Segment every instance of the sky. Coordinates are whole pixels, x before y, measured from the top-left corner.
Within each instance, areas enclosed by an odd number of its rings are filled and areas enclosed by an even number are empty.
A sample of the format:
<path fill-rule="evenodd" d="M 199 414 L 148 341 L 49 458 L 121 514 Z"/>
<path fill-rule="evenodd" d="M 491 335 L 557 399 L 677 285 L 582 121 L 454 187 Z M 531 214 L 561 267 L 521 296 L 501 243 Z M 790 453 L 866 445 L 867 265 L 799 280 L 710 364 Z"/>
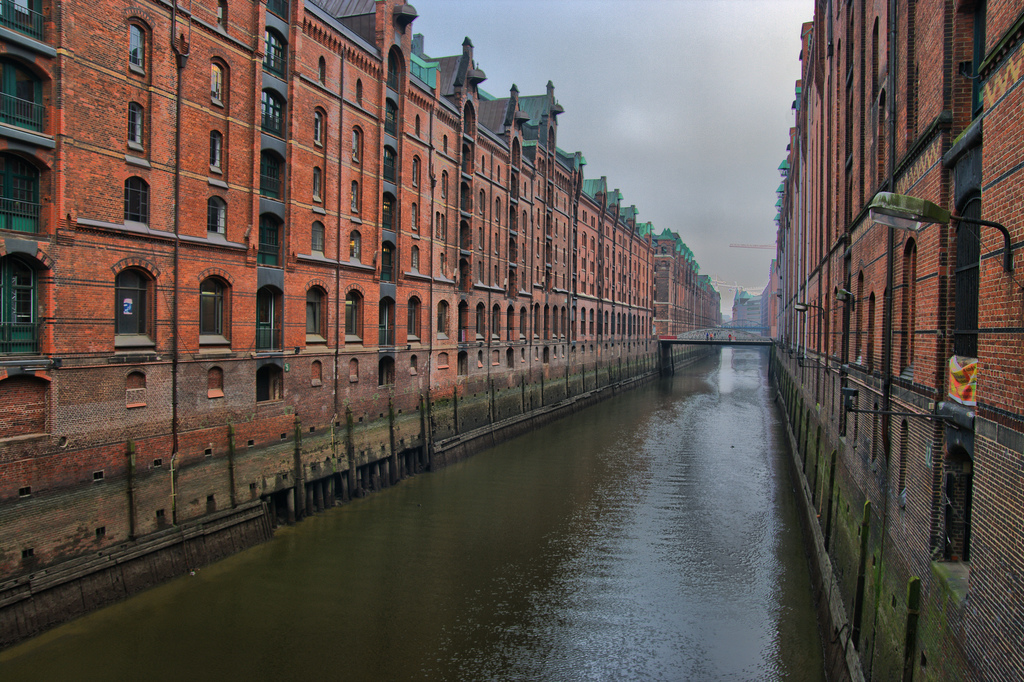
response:
<path fill-rule="evenodd" d="M 479 87 L 497 97 L 507 97 L 513 82 L 523 95 L 543 94 L 550 79 L 565 113 L 559 116 L 558 146 L 567 151 L 581 151 L 586 159 L 585 178 L 608 177 L 609 187 L 621 189 L 627 205 L 636 204 L 640 220 L 678 232 L 694 253 L 703 273 L 730 285 L 721 288 L 723 312 L 730 313 L 735 283 L 756 295 L 765 287 L 774 251 L 732 248 L 728 244 L 774 244 L 778 166 L 786 156 L 789 130 L 794 124 L 794 87 L 800 75 L 800 27 L 812 18 L 814 0 L 413 0 L 419 16 L 412 28 L 425 36 L 425 53 L 432 57 L 460 54 L 464 37 L 472 39 L 475 61 L 488 77 Z"/>

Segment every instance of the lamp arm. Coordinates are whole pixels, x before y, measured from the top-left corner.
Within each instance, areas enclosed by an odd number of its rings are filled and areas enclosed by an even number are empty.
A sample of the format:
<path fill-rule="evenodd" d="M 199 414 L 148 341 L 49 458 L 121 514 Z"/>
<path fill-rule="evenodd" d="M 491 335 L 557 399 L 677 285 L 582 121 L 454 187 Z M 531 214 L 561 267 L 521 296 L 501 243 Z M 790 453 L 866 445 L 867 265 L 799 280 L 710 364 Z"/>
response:
<path fill-rule="evenodd" d="M 971 218 L 953 215 L 951 219 L 960 222 L 964 222 L 983 226 L 992 227 L 999 230 L 1002 234 L 1004 238 L 1004 250 L 1003 267 L 1005 272 L 1012 272 L 1013 266 L 1010 235 L 1007 228 L 1001 224 L 993 221 Z"/>

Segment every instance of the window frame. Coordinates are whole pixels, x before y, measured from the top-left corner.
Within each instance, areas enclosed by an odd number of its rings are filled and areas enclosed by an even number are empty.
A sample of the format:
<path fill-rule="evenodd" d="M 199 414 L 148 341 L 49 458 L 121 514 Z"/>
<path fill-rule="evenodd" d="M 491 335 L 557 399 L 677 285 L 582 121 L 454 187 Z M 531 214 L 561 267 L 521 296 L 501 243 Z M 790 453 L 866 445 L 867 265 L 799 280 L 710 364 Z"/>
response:
<path fill-rule="evenodd" d="M 131 176 L 124 181 L 124 222 L 133 222 L 149 225 L 149 185 L 146 180 L 138 176 Z"/>
<path fill-rule="evenodd" d="M 140 151 L 144 150 L 145 118 L 145 110 L 143 106 L 137 102 L 132 101 L 127 104 L 127 144 L 129 148 Z"/>
<path fill-rule="evenodd" d="M 221 235 L 226 235 L 226 200 L 216 195 L 208 197 L 207 206 L 207 234 L 213 233 Z"/>

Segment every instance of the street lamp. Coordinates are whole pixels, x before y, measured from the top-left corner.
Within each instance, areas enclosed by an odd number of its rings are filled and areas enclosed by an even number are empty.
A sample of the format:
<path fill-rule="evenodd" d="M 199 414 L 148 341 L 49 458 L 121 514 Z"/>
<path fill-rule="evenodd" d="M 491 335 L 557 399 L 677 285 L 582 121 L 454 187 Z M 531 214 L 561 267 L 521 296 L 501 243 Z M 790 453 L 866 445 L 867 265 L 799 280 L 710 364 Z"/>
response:
<path fill-rule="evenodd" d="M 1001 232 L 1004 238 L 1003 270 L 1011 273 L 1013 268 L 1011 239 L 1007 228 L 996 222 L 953 215 L 948 211 L 929 201 L 915 197 L 886 192 L 878 192 L 868 206 L 871 220 L 905 231 L 918 232 L 932 224 L 948 224 L 951 220 L 996 228 Z"/>
<path fill-rule="evenodd" d="M 816 308 L 819 312 L 819 327 L 818 332 L 820 336 L 821 331 L 820 327 L 821 323 L 821 319 L 824 314 L 824 308 L 819 305 L 811 303 L 795 301 L 792 306 L 794 311 L 798 313 L 805 313 L 811 308 Z M 814 358 L 808 358 L 806 354 L 806 343 L 802 354 L 798 359 L 798 363 L 801 367 L 814 366 L 824 367 L 827 371 L 829 369 L 828 362 L 828 355 L 826 350 L 825 356 L 826 360 L 824 364 Z M 803 363 L 808 360 L 812 360 L 817 365 L 807 365 Z"/>

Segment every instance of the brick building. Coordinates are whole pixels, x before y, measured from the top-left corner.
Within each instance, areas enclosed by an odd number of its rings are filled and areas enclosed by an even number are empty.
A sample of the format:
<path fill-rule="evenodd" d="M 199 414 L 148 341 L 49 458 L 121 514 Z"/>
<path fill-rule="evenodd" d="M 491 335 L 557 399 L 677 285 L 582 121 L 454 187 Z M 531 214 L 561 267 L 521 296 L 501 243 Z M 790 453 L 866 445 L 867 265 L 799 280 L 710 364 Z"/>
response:
<path fill-rule="evenodd" d="M 431 57 L 411 28 L 417 11 L 395 0 L 327 0 L 261 3 L 202 0 L 175 9 L 157 2 L 31 0 L 4 4 L 0 24 L 5 85 L 0 123 L 0 273 L 0 577 L 15 576 L 249 501 L 263 500 L 289 516 L 428 465 L 432 440 L 503 417 L 503 395 L 522 412 L 649 369 L 655 360 L 652 231 L 605 181 L 584 179 L 584 157 L 557 148 L 559 105 L 552 83 L 539 95 L 488 95 L 469 40 L 452 56 Z M 701 310 L 717 309 L 717 292 L 700 284 Z"/>
<path fill-rule="evenodd" d="M 818 516 L 829 571 L 836 576 L 849 627 L 837 636 L 871 678 L 1018 680 L 1024 667 L 1020 643 L 1024 634 L 1024 525 L 1020 465 L 1024 452 L 1019 268 L 1022 260 L 1013 248 L 1023 237 L 1020 161 L 1022 151 L 1024 2 L 899 0 L 858 3 L 833 0 L 815 3 L 814 22 L 803 25 L 802 76 L 796 87 L 795 121 L 785 162 L 778 249 L 781 295 L 778 322 L 780 386 L 803 459 L 809 500 Z M 908 232 L 873 219 L 869 206 L 881 202 L 925 200 L 937 208 L 930 227 Z M 849 390 L 853 411 L 844 410 L 841 390 Z M 1009 230 L 1005 241 L 993 221 Z M 914 199 L 890 198 L 881 191 Z"/>
<path fill-rule="evenodd" d="M 644 229 L 652 233 L 654 253 L 654 334 L 674 336 L 690 330 L 716 327 L 721 324 L 720 293 L 711 286 L 710 276 L 700 274 L 700 266 L 692 252 L 677 233 L 667 229 L 657 235 L 653 235 L 653 226 L 645 224 Z"/>

